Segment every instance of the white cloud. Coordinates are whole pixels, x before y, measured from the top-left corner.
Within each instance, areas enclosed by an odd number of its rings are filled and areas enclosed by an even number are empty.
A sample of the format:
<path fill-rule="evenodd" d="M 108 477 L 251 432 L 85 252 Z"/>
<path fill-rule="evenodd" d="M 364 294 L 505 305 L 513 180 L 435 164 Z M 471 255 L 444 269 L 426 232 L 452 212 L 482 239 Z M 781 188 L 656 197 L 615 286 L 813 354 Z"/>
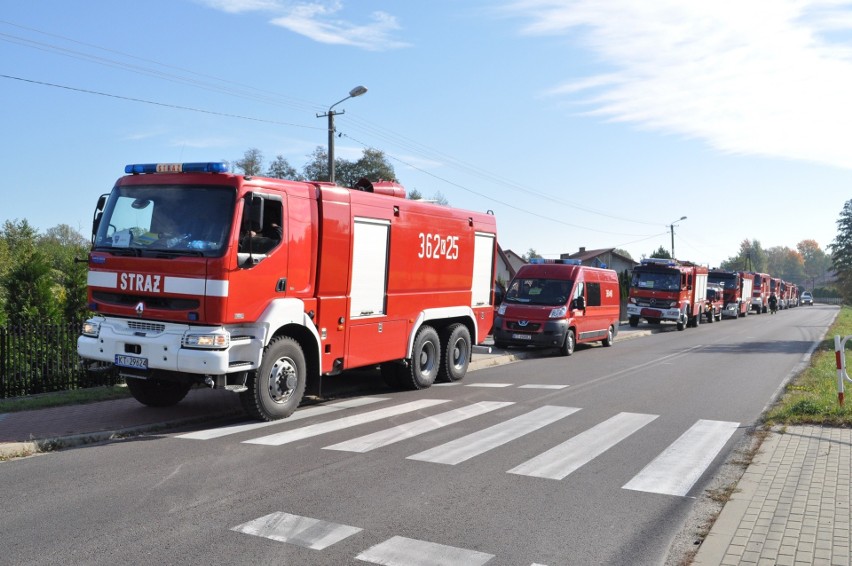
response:
<path fill-rule="evenodd" d="M 209 7 L 230 13 L 263 12 L 271 14 L 270 24 L 282 27 L 321 43 L 350 46 L 373 51 L 379 51 L 406 47 L 410 44 L 393 38 L 393 33 L 401 28 L 393 15 L 380 11 L 373 12 L 370 16 L 370 24 L 355 24 L 339 16 L 344 9 L 342 3 L 338 1 L 290 2 L 282 0 L 197 0 Z"/>
<path fill-rule="evenodd" d="M 579 39 L 607 69 L 600 75 L 569 80 L 549 91 L 551 95 L 567 96 L 588 106 L 590 114 L 663 132 L 701 139 L 722 152 L 762 155 L 815 162 L 852 168 L 852 47 L 848 33 L 852 28 L 852 0 L 716 0 L 712 2 L 605 0 L 520 0 L 509 7 L 529 20 L 522 30 L 527 35 L 565 36 Z"/>

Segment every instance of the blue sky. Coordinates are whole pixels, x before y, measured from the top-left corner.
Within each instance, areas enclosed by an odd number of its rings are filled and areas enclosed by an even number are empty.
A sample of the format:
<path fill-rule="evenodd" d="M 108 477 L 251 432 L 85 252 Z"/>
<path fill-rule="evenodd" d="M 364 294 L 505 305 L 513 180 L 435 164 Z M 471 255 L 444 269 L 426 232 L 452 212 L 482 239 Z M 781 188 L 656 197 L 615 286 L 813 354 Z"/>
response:
<path fill-rule="evenodd" d="M 25 219 L 41 230 L 66 223 L 88 235 L 94 204 L 130 163 L 237 160 L 252 146 L 261 150 L 268 162 L 280 154 L 299 170 L 316 147 L 327 145 L 327 120 L 317 117 L 359 84 L 369 92 L 338 105 L 336 155 L 355 160 L 366 146 L 384 150 L 403 185 L 428 197 L 440 192 L 454 207 L 495 211 L 501 246 L 523 254 L 531 247 L 547 258 L 580 249 L 623 247 L 636 259 L 672 242 L 669 225 L 675 221 L 676 256 L 713 266 L 736 254 L 743 239 L 759 240 L 765 249 L 814 238 L 824 250 L 836 235 L 836 222 L 852 188 L 852 0 L 775 0 L 695 2 L 668 0 L 438 0 L 422 1 L 148 0 L 144 3 L 107 0 L 32 0 L 5 3 L 0 25 L 0 110 L 4 127 L 0 145 L 5 180 L 0 183 L 0 221 Z"/>

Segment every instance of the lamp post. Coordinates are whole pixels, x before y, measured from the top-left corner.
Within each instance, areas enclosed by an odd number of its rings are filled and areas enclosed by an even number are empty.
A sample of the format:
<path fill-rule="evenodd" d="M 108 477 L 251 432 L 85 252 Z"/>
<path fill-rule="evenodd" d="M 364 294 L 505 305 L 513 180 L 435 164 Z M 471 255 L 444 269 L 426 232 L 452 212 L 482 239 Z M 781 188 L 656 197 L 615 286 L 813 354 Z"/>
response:
<path fill-rule="evenodd" d="M 685 216 L 683 216 L 677 220 L 673 221 L 669 226 L 671 233 L 671 241 L 672 259 L 676 259 L 675 255 L 674 242 L 674 227 L 676 226 L 675 222 L 686 220 L 688 218 Z"/>
<path fill-rule="evenodd" d="M 354 88 L 350 91 L 348 96 L 330 106 L 328 112 L 315 115 L 319 118 L 328 116 L 328 158 L 329 180 L 333 184 L 335 181 L 334 150 L 334 134 L 335 130 L 334 121 L 334 116 L 345 113 L 345 109 L 334 113 L 333 108 L 344 101 L 361 95 L 367 92 L 367 88 L 359 85 Z"/>

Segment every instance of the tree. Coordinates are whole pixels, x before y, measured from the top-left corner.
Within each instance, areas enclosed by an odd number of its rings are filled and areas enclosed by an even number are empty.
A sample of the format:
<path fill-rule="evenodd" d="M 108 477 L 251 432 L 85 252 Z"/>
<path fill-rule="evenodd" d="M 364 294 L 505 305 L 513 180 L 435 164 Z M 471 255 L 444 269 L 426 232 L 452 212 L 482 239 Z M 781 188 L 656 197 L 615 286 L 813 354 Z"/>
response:
<path fill-rule="evenodd" d="M 328 164 L 328 155 L 325 149 L 321 146 L 317 146 L 313 153 L 308 155 L 309 161 L 303 166 L 303 177 L 308 180 L 321 181 L 328 181 L 329 177 Z M 337 168 L 338 161 L 335 161 L 335 168 Z"/>
<path fill-rule="evenodd" d="M 365 178 L 371 181 L 385 180 L 392 181 L 396 180 L 394 169 L 381 150 L 370 148 L 364 148 L 361 158 L 354 162 L 343 160 L 335 160 L 336 181 L 339 185 L 351 187 L 361 178 Z"/>
<path fill-rule="evenodd" d="M 257 176 L 262 175 L 263 154 L 258 148 L 251 148 L 245 152 L 243 159 L 235 161 L 235 167 L 242 169 L 244 175 L 249 176 Z"/>
<path fill-rule="evenodd" d="M 614 249 L 614 253 L 631 260 L 633 259 L 630 253 L 626 250 L 619 248 Z"/>
<path fill-rule="evenodd" d="M 823 251 L 815 240 L 803 240 L 797 244 L 797 249 L 803 258 L 805 278 L 811 283 L 810 287 L 813 288 L 815 283 L 818 278 L 824 278 L 831 265 L 831 257 Z"/>
<path fill-rule="evenodd" d="M 658 249 L 651 253 L 650 257 L 653 258 L 672 259 L 671 255 L 668 249 L 661 245 Z"/>
<path fill-rule="evenodd" d="M 282 155 L 278 155 L 270 165 L 266 173 L 267 177 L 282 179 L 299 180 L 304 180 L 300 174 L 289 163 Z"/>
<path fill-rule="evenodd" d="M 8 320 L 24 325 L 53 324 L 61 323 L 64 298 L 64 290 L 53 281 L 51 263 L 43 252 L 36 250 L 28 257 L 27 261 L 17 262 L 4 277 L 3 282 L 8 294 L 5 307 Z"/>
<path fill-rule="evenodd" d="M 421 192 L 416 189 L 411 189 L 413 190 L 408 191 L 407 196 L 408 199 L 413 200 L 419 200 L 423 199 L 423 196 Z"/>
<path fill-rule="evenodd" d="M 522 255 L 523 260 L 528 262 L 532 259 L 537 258 L 542 258 L 542 257 L 535 249 L 531 248 L 530 247 L 526 254 Z"/>
<path fill-rule="evenodd" d="M 837 287 L 846 302 L 852 301 L 852 200 L 848 200 L 844 205 L 837 222 L 838 230 L 836 237 L 829 246 L 831 253 L 832 268 L 835 274 Z"/>
<path fill-rule="evenodd" d="M 743 240 L 741 243 L 739 253 L 735 256 L 729 258 L 721 264 L 720 268 L 736 271 L 744 271 L 767 272 L 766 265 L 767 261 L 766 254 L 761 246 L 760 242 L 756 240 Z"/>
<path fill-rule="evenodd" d="M 44 253 L 52 267 L 52 276 L 54 280 L 64 291 L 63 312 L 65 320 L 72 321 L 77 319 L 87 311 L 87 264 L 76 260 L 87 257 L 89 242 L 84 236 L 67 224 L 61 224 L 47 230 L 45 234 L 38 239 L 37 248 Z"/>

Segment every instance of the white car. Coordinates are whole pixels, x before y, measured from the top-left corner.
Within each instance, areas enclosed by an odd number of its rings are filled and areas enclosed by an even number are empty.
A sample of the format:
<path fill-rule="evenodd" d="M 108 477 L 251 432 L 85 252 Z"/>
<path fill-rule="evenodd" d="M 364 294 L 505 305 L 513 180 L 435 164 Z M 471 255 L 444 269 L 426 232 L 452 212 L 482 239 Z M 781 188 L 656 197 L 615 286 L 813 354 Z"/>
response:
<path fill-rule="evenodd" d="M 809 292 L 803 292 L 800 298 L 800 304 L 813 306 L 814 303 L 812 294 Z"/>

